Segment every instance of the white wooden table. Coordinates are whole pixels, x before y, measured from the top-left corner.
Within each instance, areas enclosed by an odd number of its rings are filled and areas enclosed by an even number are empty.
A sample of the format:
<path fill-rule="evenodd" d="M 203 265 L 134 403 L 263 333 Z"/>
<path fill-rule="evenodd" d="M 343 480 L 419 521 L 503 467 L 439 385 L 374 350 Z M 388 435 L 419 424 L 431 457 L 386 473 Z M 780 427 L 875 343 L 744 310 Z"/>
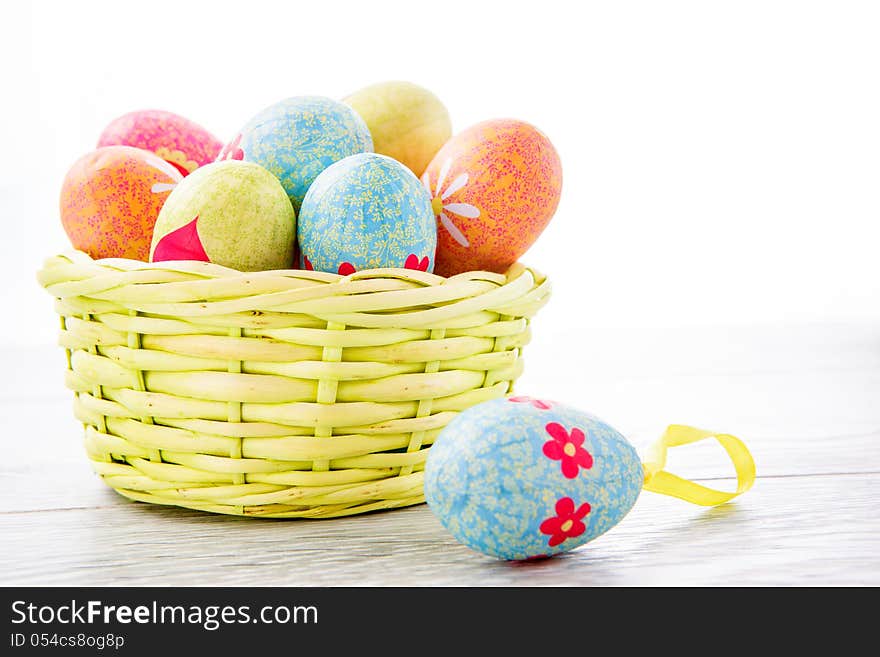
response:
<path fill-rule="evenodd" d="M 91 472 L 81 446 L 81 430 L 71 414 L 71 394 L 62 386 L 63 352 L 57 347 L 0 350 L 7 376 L 0 389 L 0 422 L 3 444 L 0 465 L 0 585 L 747 585 L 879 585 L 880 573 L 880 325 L 808 325 L 651 331 L 641 329 L 553 331 L 551 321 L 537 320 L 534 343 L 526 349 L 526 370 L 517 391 L 567 402 L 604 417 L 643 450 L 670 423 L 684 423 L 738 435 L 747 441 L 757 461 L 759 479 L 752 490 L 731 504 L 708 510 L 645 492 L 625 521 L 589 545 L 552 560 L 522 564 L 494 561 L 457 544 L 425 506 L 344 519 L 279 521 L 231 518 L 129 502 L 103 486 Z M 732 473 L 719 447 L 703 444 L 671 451 L 670 470 L 732 489 Z"/>

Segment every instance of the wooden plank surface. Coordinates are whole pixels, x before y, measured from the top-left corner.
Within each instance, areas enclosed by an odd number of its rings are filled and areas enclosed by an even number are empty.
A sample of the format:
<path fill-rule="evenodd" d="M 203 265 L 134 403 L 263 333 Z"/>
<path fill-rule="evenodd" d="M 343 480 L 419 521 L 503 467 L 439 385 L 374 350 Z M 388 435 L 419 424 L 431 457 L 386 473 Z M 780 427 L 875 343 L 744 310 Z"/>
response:
<path fill-rule="evenodd" d="M 880 327 L 875 325 L 727 327 L 645 332 L 638 329 L 567 331 L 553 330 L 551 321 L 526 350 L 527 366 L 518 390 L 574 404 L 605 418 L 644 449 L 672 421 L 733 433 L 746 439 L 757 461 L 759 478 L 753 490 L 730 505 L 708 510 L 645 492 L 630 515 L 618 526 L 586 547 L 544 562 L 515 564 L 493 561 L 456 543 L 425 506 L 330 521 L 272 521 L 232 518 L 127 502 L 103 486 L 91 472 L 81 448 L 81 429 L 72 417 L 70 396 L 61 383 L 63 352 L 53 347 L 5 350 L 2 359 L 17 376 L 0 384 L 4 457 L 0 465 L 0 584 L 191 585 L 637 585 L 880 584 L 880 521 L 875 496 L 880 484 Z M 670 470 L 732 488 L 731 471 L 718 447 L 703 444 L 671 452 Z"/>

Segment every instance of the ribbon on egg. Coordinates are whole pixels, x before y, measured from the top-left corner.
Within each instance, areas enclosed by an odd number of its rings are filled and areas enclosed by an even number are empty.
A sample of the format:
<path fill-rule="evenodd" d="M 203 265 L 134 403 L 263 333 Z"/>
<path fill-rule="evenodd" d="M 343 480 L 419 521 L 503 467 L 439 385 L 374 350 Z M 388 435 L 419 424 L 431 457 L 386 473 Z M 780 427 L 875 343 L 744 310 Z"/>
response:
<path fill-rule="evenodd" d="M 683 425 L 670 425 L 660 439 L 650 447 L 643 462 L 644 476 L 644 490 L 671 496 L 702 506 L 716 506 L 729 501 L 750 489 L 756 477 L 756 467 L 752 456 L 745 444 L 735 436 L 705 430 Z M 737 477 L 737 489 L 733 492 L 727 492 L 707 487 L 690 480 L 678 476 L 665 470 L 668 449 L 698 442 L 714 437 L 725 450 L 732 461 Z"/>

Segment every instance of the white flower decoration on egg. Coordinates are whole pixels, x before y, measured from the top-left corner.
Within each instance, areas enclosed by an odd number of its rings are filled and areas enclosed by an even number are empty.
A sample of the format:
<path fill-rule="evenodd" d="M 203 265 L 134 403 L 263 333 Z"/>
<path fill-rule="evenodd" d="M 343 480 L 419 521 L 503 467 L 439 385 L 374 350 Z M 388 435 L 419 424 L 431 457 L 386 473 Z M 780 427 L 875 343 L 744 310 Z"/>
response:
<path fill-rule="evenodd" d="M 183 181 L 183 176 L 177 168 L 165 160 L 151 153 L 143 155 L 147 164 L 165 173 L 172 178 L 174 182 L 170 183 L 155 183 L 151 189 L 151 193 L 160 193 L 173 190 L 182 179 Z"/>
<path fill-rule="evenodd" d="M 466 186 L 470 177 L 467 172 L 458 175 L 444 190 L 443 186 L 452 163 L 452 159 L 446 159 L 439 173 L 436 187 L 432 190 L 428 171 L 423 176 L 422 181 L 432 198 L 432 208 L 434 213 L 456 242 L 465 247 L 470 247 L 469 242 L 466 237 L 450 218 L 450 214 L 469 219 L 479 218 L 480 214 L 480 209 L 469 203 L 444 202 L 451 196 Z"/>

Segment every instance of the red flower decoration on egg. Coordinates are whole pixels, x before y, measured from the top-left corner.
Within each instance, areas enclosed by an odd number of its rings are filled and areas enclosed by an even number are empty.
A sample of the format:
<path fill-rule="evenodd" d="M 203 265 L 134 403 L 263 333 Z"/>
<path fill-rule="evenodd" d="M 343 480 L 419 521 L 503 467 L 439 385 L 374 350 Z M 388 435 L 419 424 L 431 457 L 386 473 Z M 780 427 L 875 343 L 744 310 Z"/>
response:
<path fill-rule="evenodd" d="M 548 546 L 554 547 L 562 543 L 569 538 L 577 537 L 584 533 L 586 527 L 582 520 L 591 510 L 590 503 L 583 503 L 576 509 L 573 500 L 568 497 L 562 497 L 556 502 L 555 507 L 556 516 L 548 518 L 541 523 L 540 528 L 541 533 L 550 535 Z"/>
<path fill-rule="evenodd" d="M 576 478 L 579 473 L 579 468 L 590 469 L 593 464 L 592 455 L 582 446 L 586 436 L 581 429 L 573 428 L 570 433 L 559 423 L 551 422 L 546 425 L 545 429 L 552 439 L 543 444 L 543 452 L 549 459 L 561 461 L 562 472 L 565 477 L 571 479 Z"/>
<path fill-rule="evenodd" d="M 242 137 L 240 133 L 230 143 L 225 146 L 217 157 L 217 161 L 228 160 L 244 160 L 244 151 L 240 148 L 240 144 Z"/>
<path fill-rule="evenodd" d="M 314 268 L 312 264 L 307 256 L 303 256 L 304 264 L 304 269 L 308 271 L 314 271 Z"/>
<path fill-rule="evenodd" d="M 343 263 L 339 265 L 338 272 L 339 275 L 347 276 L 352 274 L 356 272 L 355 267 L 351 263 L 347 262 L 343 262 Z"/>
<path fill-rule="evenodd" d="M 534 398 L 527 396 L 514 396 L 508 398 L 508 401 L 518 403 L 529 403 L 536 408 L 540 410 L 548 410 L 552 407 L 552 402 Z"/>
<path fill-rule="evenodd" d="M 410 254 L 405 261 L 404 268 L 414 270 L 427 272 L 430 263 L 429 257 L 425 256 L 420 260 L 416 254 Z"/>
<path fill-rule="evenodd" d="M 203 246 L 198 233 L 197 226 L 198 214 L 193 220 L 163 236 L 158 242 L 153 252 L 151 260 L 155 262 L 185 260 L 191 260 L 209 262 L 210 260 Z"/>

